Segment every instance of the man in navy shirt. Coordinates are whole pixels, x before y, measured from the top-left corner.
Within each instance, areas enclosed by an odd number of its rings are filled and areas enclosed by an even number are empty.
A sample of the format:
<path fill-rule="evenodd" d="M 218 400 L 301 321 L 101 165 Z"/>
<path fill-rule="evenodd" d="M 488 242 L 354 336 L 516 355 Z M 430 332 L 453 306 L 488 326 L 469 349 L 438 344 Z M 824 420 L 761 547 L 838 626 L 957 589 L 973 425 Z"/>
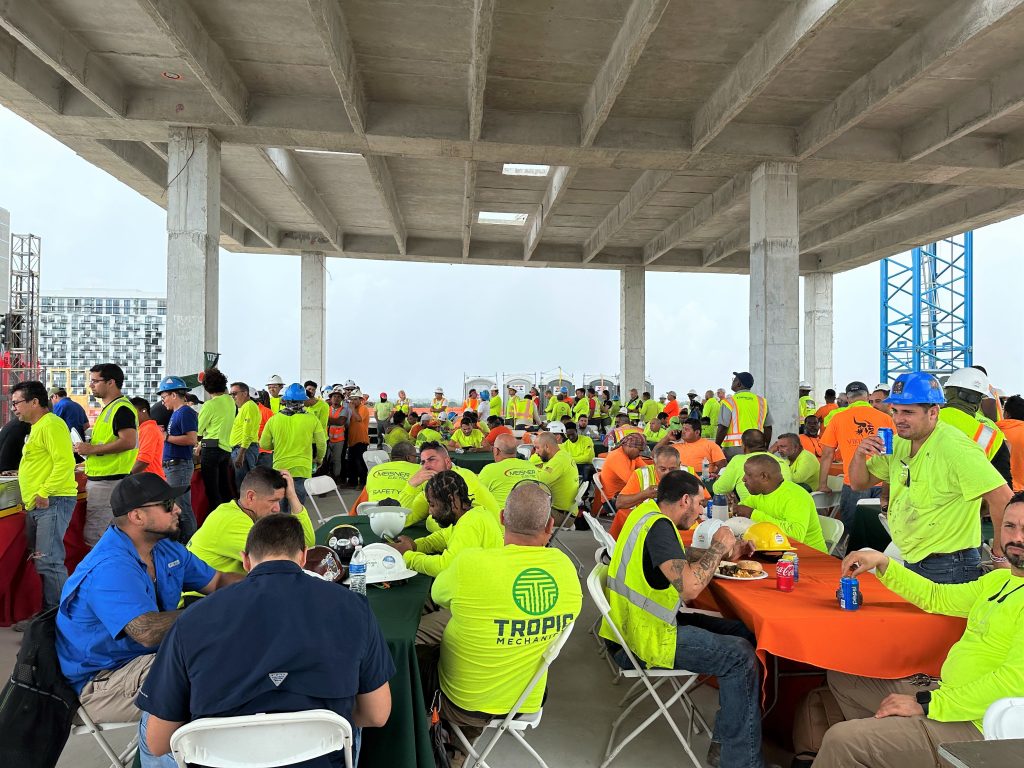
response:
<path fill-rule="evenodd" d="M 183 489 L 170 486 L 156 474 L 143 473 L 120 480 L 110 495 L 114 521 L 68 579 L 62 591 L 57 623 L 56 649 L 62 670 L 92 718 L 99 722 L 125 722 L 140 717 L 133 700 L 153 662 L 157 648 L 182 611 L 175 610 L 184 589 L 208 593 L 241 579 L 240 575 L 216 572 L 172 539 L 177 535 L 179 510 L 174 500 Z"/>
<path fill-rule="evenodd" d="M 188 391 L 184 381 L 180 377 L 169 376 L 160 381 L 158 393 L 161 404 L 171 412 L 168 423 L 163 452 L 163 469 L 168 482 L 185 489 L 177 501 L 182 510 L 180 532 L 177 540 L 184 544 L 188 542 L 197 529 L 197 522 L 192 508 L 190 484 L 194 470 L 194 450 L 198 443 L 198 414 L 186 404 L 185 397 Z"/>
<path fill-rule="evenodd" d="M 79 437 L 83 439 L 89 424 L 85 410 L 80 404 L 69 398 L 67 391 L 60 387 L 51 387 L 48 392 L 53 414 L 64 420 L 69 429 L 77 430 Z"/>
<path fill-rule="evenodd" d="M 305 545 L 302 526 L 294 516 L 273 514 L 258 520 L 249 532 L 242 560 L 248 576 L 234 588 L 198 602 L 176 623 L 167 636 L 137 700 L 144 713 L 139 732 L 143 767 L 174 765 L 169 753 L 171 734 L 187 722 L 206 717 L 236 716 L 260 713 L 328 709 L 346 718 L 355 727 L 380 727 L 387 721 L 392 707 L 388 681 L 395 671 L 394 663 L 367 600 L 335 584 L 304 573 Z M 302 763 L 303 768 L 334 768 L 343 764 L 341 753 Z"/>

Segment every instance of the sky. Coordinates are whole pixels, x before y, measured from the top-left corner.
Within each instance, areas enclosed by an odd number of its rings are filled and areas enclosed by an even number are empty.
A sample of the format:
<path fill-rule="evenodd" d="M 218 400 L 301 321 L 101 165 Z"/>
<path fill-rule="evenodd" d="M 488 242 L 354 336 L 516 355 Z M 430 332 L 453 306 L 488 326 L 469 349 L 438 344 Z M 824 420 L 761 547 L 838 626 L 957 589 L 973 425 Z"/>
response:
<path fill-rule="evenodd" d="M 464 376 L 570 372 L 580 379 L 617 373 L 619 362 L 619 272 L 612 270 L 571 270 L 351 260 L 328 258 L 326 379 L 331 383 L 352 379 L 374 395 L 403 388 L 412 396 L 425 396 L 441 385 L 449 394 L 461 392 Z M 76 289 L 101 295 L 108 289 L 166 293 L 166 211 L 8 110 L 0 106 L 0 207 L 10 210 L 12 232 L 38 234 L 42 239 L 41 292 Z M 646 356 L 648 377 L 658 391 L 728 387 L 732 371 L 748 368 L 748 281 L 747 276 L 650 272 L 646 279 Z M 262 387 L 269 375 L 298 378 L 299 257 L 220 251 L 220 366 L 230 378 Z M 994 384 L 1008 393 L 1024 392 L 1024 337 L 1018 304 L 1024 282 L 1024 217 L 977 230 L 974 241 L 974 362 L 986 366 Z M 836 275 L 834 282 L 834 379 L 839 387 L 856 378 L 873 386 L 879 379 L 880 269 L 877 263 Z"/>

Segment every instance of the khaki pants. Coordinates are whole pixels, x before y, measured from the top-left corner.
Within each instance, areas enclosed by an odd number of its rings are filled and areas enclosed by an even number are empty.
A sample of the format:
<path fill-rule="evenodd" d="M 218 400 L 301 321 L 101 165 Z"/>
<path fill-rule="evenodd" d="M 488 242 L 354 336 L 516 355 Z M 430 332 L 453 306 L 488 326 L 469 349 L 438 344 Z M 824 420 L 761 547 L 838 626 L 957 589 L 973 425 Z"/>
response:
<path fill-rule="evenodd" d="M 91 548 L 97 543 L 111 523 L 113 516 L 110 500 L 112 492 L 119 480 L 96 480 L 88 479 L 86 486 L 87 497 L 86 502 L 86 519 L 83 534 L 84 542 Z"/>
<path fill-rule="evenodd" d="M 92 719 L 98 723 L 130 722 L 140 720 L 141 712 L 135 704 L 135 699 L 156 657 L 155 652 L 137 657 L 125 665 L 114 670 L 98 672 L 85 686 L 79 697 L 80 702 Z"/>
<path fill-rule="evenodd" d="M 970 722 L 938 722 L 922 716 L 906 717 L 894 716 L 878 719 L 873 717 L 882 700 L 891 693 L 913 695 L 922 690 L 935 689 L 935 685 L 923 687 L 913 685 L 906 680 L 878 680 L 833 672 L 828 672 L 828 683 L 840 706 L 847 721 L 833 726 L 827 731 L 820 750 L 813 764 L 814 768 L 940 768 L 944 765 L 937 755 L 937 747 L 940 743 L 982 740 L 982 733 Z"/>

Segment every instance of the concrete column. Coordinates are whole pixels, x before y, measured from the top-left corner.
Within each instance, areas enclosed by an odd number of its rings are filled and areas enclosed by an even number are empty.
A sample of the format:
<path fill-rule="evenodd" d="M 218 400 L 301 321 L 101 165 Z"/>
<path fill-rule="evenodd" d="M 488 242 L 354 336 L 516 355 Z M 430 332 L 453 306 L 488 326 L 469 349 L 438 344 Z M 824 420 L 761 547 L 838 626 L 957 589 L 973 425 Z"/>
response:
<path fill-rule="evenodd" d="M 204 369 L 204 351 L 218 352 L 220 193 L 220 142 L 209 130 L 172 125 L 169 132 L 168 157 L 167 226 L 168 234 L 167 281 L 166 372 L 175 375 L 193 374 Z"/>
<path fill-rule="evenodd" d="M 816 403 L 824 403 L 824 391 L 834 385 L 833 376 L 833 273 L 820 272 L 808 274 L 804 278 L 804 377 L 813 388 L 812 393 Z"/>
<path fill-rule="evenodd" d="M 796 430 L 798 419 L 798 387 L 800 371 L 799 326 L 799 239 L 796 165 L 792 163 L 766 161 L 753 172 L 750 193 L 750 287 L 749 320 L 750 370 L 755 379 L 754 390 L 767 398 L 774 424 L 773 435 Z"/>
<path fill-rule="evenodd" d="M 645 378 L 645 270 L 641 267 L 635 267 L 620 270 L 620 393 L 623 398 L 627 397 L 630 387 L 643 391 Z"/>
<path fill-rule="evenodd" d="M 300 382 L 308 380 L 316 381 L 322 388 L 325 384 L 326 326 L 326 302 L 325 285 L 326 267 L 324 254 L 319 252 L 301 252 L 300 313 Z"/>

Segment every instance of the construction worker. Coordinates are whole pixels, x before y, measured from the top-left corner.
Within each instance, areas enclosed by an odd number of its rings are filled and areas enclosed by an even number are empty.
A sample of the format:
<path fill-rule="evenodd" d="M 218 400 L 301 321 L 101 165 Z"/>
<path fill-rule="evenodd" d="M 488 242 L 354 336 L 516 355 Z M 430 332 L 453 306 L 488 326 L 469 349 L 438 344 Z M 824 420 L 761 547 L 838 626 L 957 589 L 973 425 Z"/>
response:
<path fill-rule="evenodd" d="M 815 414 L 824 426 L 824 421 L 826 417 L 830 412 L 835 410 L 839 407 L 836 402 L 837 397 L 836 390 L 830 388 L 825 391 L 824 396 L 825 404 L 817 409 Z"/>
<path fill-rule="evenodd" d="M 448 408 L 448 403 L 442 387 L 439 386 L 434 389 L 434 396 L 430 404 L 429 409 L 430 415 L 439 421 L 446 419 Z"/>
<path fill-rule="evenodd" d="M 672 417 L 679 417 L 680 411 L 680 404 L 677 399 L 677 395 L 675 391 L 671 390 L 667 392 L 667 401 L 663 410 L 670 420 Z"/>
<path fill-rule="evenodd" d="M 818 459 L 811 451 L 805 450 L 798 434 L 794 433 L 785 433 L 778 438 L 772 448 L 772 453 L 776 452 L 788 461 L 794 483 L 802 486 L 809 492 L 816 488 L 819 480 L 820 468 L 820 463 Z"/>
<path fill-rule="evenodd" d="M 708 439 L 715 440 L 717 433 L 717 428 L 721 404 L 725 397 L 725 393 L 724 389 L 719 388 L 715 394 L 710 390 L 707 391 L 705 401 L 701 409 L 702 425 L 701 437 Z M 704 426 L 703 421 L 704 417 L 708 419 L 708 424 Z"/>
<path fill-rule="evenodd" d="M 639 412 L 643 401 L 642 401 L 636 388 L 629 389 L 629 395 L 625 406 L 628 417 L 631 424 L 636 424 L 640 418 Z"/>
<path fill-rule="evenodd" d="M 495 523 L 500 519 L 500 507 L 488 489 L 482 485 L 477 475 L 470 470 L 454 465 L 446 448 L 440 442 L 431 442 L 421 445 L 419 455 L 419 470 L 410 476 L 401 490 L 399 501 L 402 507 L 411 510 L 406 520 L 407 527 L 425 519 L 428 530 L 437 530 L 439 521 L 434 520 L 429 510 L 430 505 L 424 493 L 427 483 L 438 474 L 451 471 L 461 477 L 464 484 L 468 489 L 472 507 L 482 507 L 492 512 Z"/>
<path fill-rule="evenodd" d="M 568 452 L 562 451 L 554 435 L 546 431 L 537 435 L 534 452 L 529 460 L 538 468 L 538 480 L 549 488 L 552 498 L 552 513 L 556 526 L 560 526 L 568 516 L 575 517 L 578 512 L 575 503 L 580 481 L 575 463 Z"/>
<path fill-rule="evenodd" d="M 283 379 L 277 374 L 270 376 L 266 384 L 266 388 L 269 394 L 270 406 L 269 406 L 273 413 L 277 413 L 280 408 L 280 393 L 284 386 Z"/>
<path fill-rule="evenodd" d="M 647 422 L 643 430 L 644 436 L 648 443 L 655 444 L 668 436 L 668 431 L 665 426 L 668 421 L 668 415 L 663 411 Z"/>
<path fill-rule="evenodd" d="M 507 396 L 504 408 L 504 414 L 505 422 L 509 427 L 514 427 L 516 422 L 516 416 L 520 409 L 519 401 L 522 399 L 519 394 L 518 390 L 513 386 L 507 386 Z"/>
<path fill-rule="evenodd" d="M 88 502 L 83 536 L 87 547 L 94 547 L 112 522 L 113 512 L 110 502 L 111 493 L 119 481 L 130 473 L 136 461 L 138 440 L 138 419 L 136 409 L 121 391 L 124 380 L 124 371 L 116 363 L 94 365 L 89 371 L 89 389 L 102 404 L 102 408 L 95 421 L 90 441 L 76 443 L 74 452 L 85 458 Z"/>
<path fill-rule="evenodd" d="M 503 408 L 503 402 L 501 397 L 499 388 L 495 386 L 491 388 L 489 401 L 490 405 L 490 416 L 498 416 L 502 421 L 504 423 L 505 416 Z"/>
<path fill-rule="evenodd" d="M 568 453 L 576 465 L 581 481 L 590 481 L 594 473 L 594 465 L 595 451 L 593 439 L 588 436 L 579 434 L 576 424 L 570 421 L 564 423 L 556 422 L 548 425 L 548 429 L 557 439 L 563 438 L 559 444 L 560 449 Z"/>
<path fill-rule="evenodd" d="M 885 403 L 885 399 L 889 396 L 889 391 L 888 385 L 882 384 L 877 384 L 875 388 L 868 397 L 868 401 L 871 406 L 891 416 L 891 410 L 888 404 Z"/>
<path fill-rule="evenodd" d="M 989 389 L 982 401 L 980 410 L 982 414 L 994 422 L 997 422 L 1003 418 L 1003 409 L 1000 397 L 1000 391 L 989 381 Z M 988 380 L 987 368 L 976 364 L 973 368 L 983 373 Z"/>
<path fill-rule="evenodd" d="M 730 505 L 730 513 L 759 522 L 769 522 L 779 527 L 790 540 L 795 540 L 823 553 L 828 553 L 814 501 L 808 491 L 791 481 L 783 481 L 780 463 L 772 460 L 770 453 L 749 457 L 744 466 L 743 483 L 751 495 L 741 504 Z M 786 441 L 798 444 L 798 440 L 789 440 L 797 436 L 789 434 Z"/>
<path fill-rule="evenodd" d="M 699 421 L 694 418 L 680 422 L 672 419 L 669 423 L 668 434 L 657 444 L 671 447 L 679 454 L 681 466 L 695 468 L 698 476 L 702 476 L 704 461 L 708 461 L 708 472 L 710 477 L 716 477 L 727 463 L 724 453 L 716 443 L 701 436 L 701 426 Z"/>
<path fill-rule="evenodd" d="M 328 424 L 327 428 L 328 448 L 328 460 L 327 465 L 331 477 L 337 482 L 345 481 L 344 463 L 346 448 L 346 437 L 347 413 L 343 402 L 344 390 L 340 387 L 334 387 L 328 398 Z"/>
<path fill-rule="evenodd" d="M 394 410 L 394 404 L 388 400 L 387 392 L 381 392 L 378 402 L 374 405 L 373 410 L 377 428 L 377 441 L 378 447 L 383 446 L 385 436 L 390 418 Z"/>
<path fill-rule="evenodd" d="M 572 407 L 571 414 L 572 418 L 577 419 L 581 416 L 585 416 L 589 419 L 591 415 L 591 409 L 589 400 L 586 396 L 586 390 L 583 388 L 577 388 L 575 401 Z"/>
<path fill-rule="evenodd" d="M 771 456 L 782 468 L 782 476 L 784 480 L 791 481 L 792 477 L 789 466 L 788 461 L 767 451 L 767 443 L 764 433 L 759 430 L 751 429 L 744 432 L 741 438 L 744 453 L 733 456 L 719 475 L 713 486 L 714 493 L 724 495 L 735 492 L 741 503 L 751 494 L 743 483 L 744 467 L 747 460 L 756 455 L 762 455 Z"/>
<path fill-rule="evenodd" d="M 641 396 L 642 400 L 639 411 L 639 418 L 642 423 L 647 424 L 658 416 L 662 411 L 662 407 L 661 403 L 653 399 L 650 392 L 644 391 Z"/>
<path fill-rule="evenodd" d="M 1019 395 L 1013 395 L 1007 399 L 1003 407 L 1004 418 L 997 424 L 1004 434 L 1006 441 L 1010 446 L 1010 452 L 1012 487 L 1015 492 L 1024 491 L 1024 399 Z"/>
<path fill-rule="evenodd" d="M 450 450 L 455 450 L 459 449 L 472 452 L 490 452 L 490 447 L 483 447 L 483 434 L 477 427 L 474 412 L 464 412 L 459 429 L 454 431 L 447 445 Z"/>
<path fill-rule="evenodd" d="M 636 506 L 647 500 L 656 498 L 658 484 L 665 475 L 672 471 L 680 469 L 679 455 L 673 447 L 662 445 L 654 449 L 653 455 L 654 463 L 635 469 L 615 500 L 616 513 L 610 529 L 612 537 L 617 538 L 627 518 Z M 692 467 L 683 469 L 694 474 Z"/>
<path fill-rule="evenodd" d="M 407 414 L 411 411 L 411 403 L 404 390 L 399 390 L 397 396 L 394 407 L 394 411 Z"/>
<path fill-rule="evenodd" d="M 407 428 L 407 422 L 406 415 L 402 412 L 396 411 L 392 415 L 390 428 L 387 431 L 384 440 L 384 444 L 392 448 L 400 442 L 413 442 Z"/>
<path fill-rule="evenodd" d="M 462 405 L 464 411 L 470 411 L 477 413 L 479 409 L 481 401 L 475 388 L 471 388 L 468 392 L 466 397 Z"/>
<path fill-rule="evenodd" d="M 939 419 L 961 431 L 982 449 L 989 460 L 1008 484 L 1012 483 L 1010 464 L 1010 452 L 1002 432 L 996 424 L 980 412 L 981 401 L 989 394 L 989 383 L 986 375 L 976 368 L 963 368 L 952 373 L 944 384 L 945 405 L 939 410 Z"/>
<path fill-rule="evenodd" d="M 547 423 L 560 422 L 562 416 L 571 415 L 571 408 L 565 400 L 566 396 L 565 392 L 559 391 L 556 396 L 548 401 L 545 414 Z"/>
<path fill-rule="evenodd" d="M 391 460 L 374 466 L 369 470 L 364 491 L 352 508 L 355 515 L 359 502 L 364 501 L 379 502 L 386 498 L 399 500 L 410 478 L 420 470 L 415 447 L 412 442 L 398 442 L 392 447 Z"/>
<path fill-rule="evenodd" d="M 537 464 L 521 458 L 517 451 L 518 445 L 513 435 L 501 435 L 494 442 L 492 450 L 494 462 L 483 467 L 479 474 L 479 481 L 491 494 L 499 506 L 504 508 L 507 497 L 516 484 L 524 480 L 532 480 L 539 481 L 539 470 Z"/>
<path fill-rule="evenodd" d="M 230 385 L 229 392 L 237 410 L 232 426 L 230 437 L 232 452 L 231 456 L 235 474 L 235 487 L 239 488 L 247 473 L 256 466 L 259 454 L 258 444 L 261 420 L 260 408 L 251 397 L 248 385 L 241 382 L 235 382 Z"/>
<path fill-rule="evenodd" d="M 801 382 L 798 387 L 799 393 L 799 400 L 798 404 L 800 420 L 802 421 L 807 416 L 816 413 L 816 405 L 813 399 L 810 395 L 811 389 L 811 385 L 805 382 Z"/>
<path fill-rule="evenodd" d="M 717 423 L 716 441 L 722 449 L 728 459 L 743 453 L 742 438 L 743 433 L 751 429 L 763 431 L 766 444 L 771 442 L 772 421 L 767 402 L 762 396 L 753 393 L 754 377 L 748 372 L 733 372 L 734 378 L 731 384 L 733 394 L 723 399 Z"/>
<path fill-rule="evenodd" d="M 305 410 L 308 395 L 302 385 L 293 382 L 282 392 L 280 410 L 268 420 L 260 440 L 260 445 L 263 449 L 273 451 L 273 468 L 279 471 L 288 471 L 295 480 L 295 490 L 300 502 L 304 504 L 307 497 L 303 481 L 312 477 L 314 469 L 320 465 L 326 457 L 327 435 L 319 419 Z M 288 504 L 285 498 L 283 505 Z"/>
<path fill-rule="evenodd" d="M 931 374 L 918 372 L 899 375 L 887 400 L 892 409 L 896 433 L 891 454 L 885 454 L 883 439 L 873 434 L 861 440 L 849 464 L 851 488 L 864 491 L 884 481 L 889 484 L 888 522 L 894 544 L 900 548 L 906 567 L 936 583 L 966 583 L 980 577 L 981 501 L 987 501 L 994 528 L 993 560 L 999 567 L 1007 567 L 1000 538 L 1004 511 L 1013 493 L 979 447 L 961 431 L 939 419 L 940 407 L 946 403 L 940 382 Z"/>
<path fill-rule="evenodd" d="M 161 402 L 171 413 L 167 428 L 162 458 L 162 464 L 166 480 L 173 487 L 186 488 L 185 492 L 176 498 L 180 509 L 178 542 L 186 543 L 197 528 L 197 522 L 191 502 L 191 490 L 190 486 L 194 471 L 194 450 L 198 443 L 198 415 L 186 404 L 187 384 L 179 377 L 169 376 L 162 379 L 158 387 L 158 396 Z"/>
<path fill-rule="evenodd" d="M 600 483 L 603 493 L 595 494 L 595 504 L 607 504 L 607 511 L 612 514 L 616 511 L 614 504 L 616 498 L 628 482 L 634 471 L 652 462 L 640 455 L 647 445 L 642 433 L 630 433 L 623 438 L 618 447 L 607 453 L 599 475 Z"/>

